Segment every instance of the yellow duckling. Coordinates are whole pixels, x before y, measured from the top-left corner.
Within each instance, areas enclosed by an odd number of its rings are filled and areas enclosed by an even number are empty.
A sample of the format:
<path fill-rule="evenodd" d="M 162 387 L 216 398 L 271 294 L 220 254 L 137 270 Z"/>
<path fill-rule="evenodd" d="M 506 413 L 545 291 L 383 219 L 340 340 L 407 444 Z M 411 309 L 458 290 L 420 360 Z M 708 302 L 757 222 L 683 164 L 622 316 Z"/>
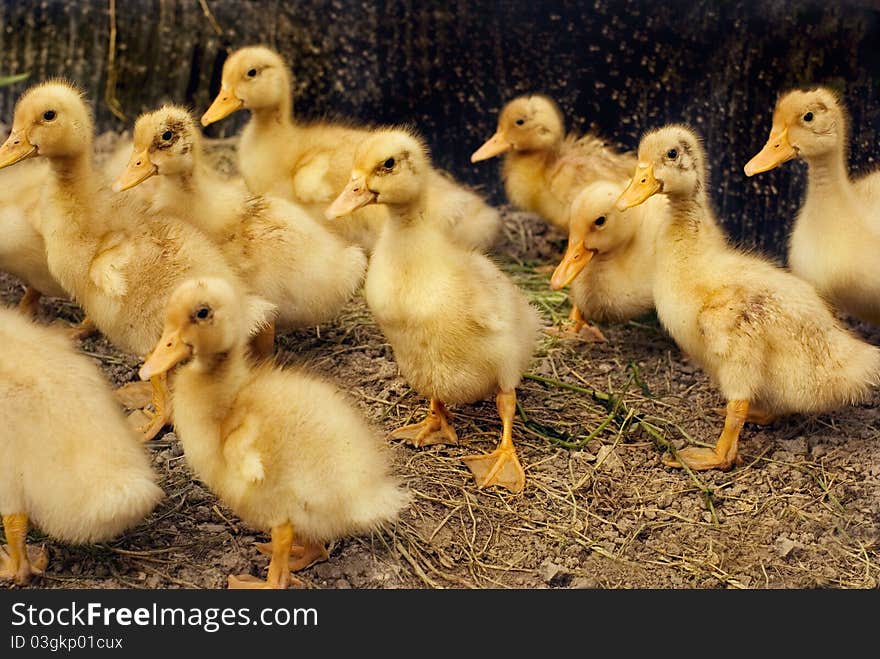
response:
<path fill-rule="evenodd" d="M 0 579 L 10 579 L 21 585 L 46 568 L 47 553 L 25 546 L 29 520 L 53 538 L 75 544 L 98 542 L 113 538 L 148 515 L 163 495 L 138 436 L 130 429 L 103 376 L 90 360 L 76 352 L 63 332 L 37 325 L 16 311 L 0 308 L 0 427 L 0 463 L 5 470 L 0 482 L 0 511 L 8 547 L 0 552 Z"/>
<path fill-rule="evenodd" d="M 779 415 L 794 413 L 822 413 L 863 399 L 880 380 L 880 350 L 859 340 L 841 325 L 810 284 L 762 258 L 729 247 L 714 219 L 707 195 L 706 157 L 698 136 L 686 126 L 671 125 L 643 135 L 638 152 L 639 163 L 631 183 L 616 204 L 621 211 L 641 203 L 661 191 L 670 201 L 670 219 L 659 229 L 654 284 L 654 299 L 659 318 L 681 349 L 704 366 L 727 400 L 725 427 L 714 449 L 688 448 L 679 454 L 692 469 L 730 468 L 737 456 L 738 440 L 744 421 L 766 422 Z"/>
<path fill-rule="evenodd" d="M 594 134 L 580 136 L 574 133 L 565 134 L 564 120 L 560 109 L 553 100 L 544 95 L 530 94 L 513 99 L 501 110 L 496 133 L 471 155 L 471 161 L 476 162 L 505 154 L 502 174 L 508 200 L 519 208 L 536 213 L 558 229 L 568 232 L 570 206 L 582 187 L 596 180 L 628 181 L 636 164 L 633 154 L 616 152 Z"/>
<path fill-rule="evenodd" d="M 162 215 L 173 214 L 193 224 L 216 243 L 250 290 L 275 304 L 278 309 L 277 323 L 286 329 L 313 326 L 332 319 L 361 286 L 366 266 L 366 258 L 361 248 L 348 244 L 317 222 L 299 206 L 279 198 L 252 196 L 245 188 L 221 179 L 204 161 L 200 131 L 188 111 L 180 106 L 166 106 L 140 117 L 135 124 L 133 153 L 127 167 L 113 187 L 117 190 L 129 189 L 157 174 L 159 185 L 152 202 L 152 209 Z"/>
<path fill-rule="evenodd" d="M 644 315 L 653 309 L 653 287 L 656 237 L 659 228 L 668 215 L 668 203 L 664 197 L 656 196 L 627 211 L 616 211 L 615 204 L 626 185 L 607 181 L 597 181 L 586 186 L 572 203 L 568 246 L 564 256 L 552 275 L 551 288 L 557 290 L 570 285 L 573 303 L 580 311 L 583 317 L 604 322 L 621 322 Z M 577 336 L 583 326 L 583 322 L 574 324 L 570 331 Z"/>
<path fill-rule="evenodd" d="M 503 423 L 502 443 L 494 453 L 464 458 L 480 487 L 497 484 L 520 493 L 526 480 L 512 441 L 512 423 L 516 408 L 515 389 L 528 366 L 539 336 L 540 318 L 519 289 L 484 255 L 457 245 L 428 217 L 425 182 L 430 170 L 429 156 L 422 140 L 403 130 L 376 131 L 358 147 L 348 186 L 327 210 L 328 217 L 341 217 L 366 204 L 386 205 L 390 216 L 371 257 L 365 285 L 366 303 L 391 345 L 401 373 L 415 390 L 430 399 L 430 412 L 423 422 L 395 430 L 391 437 L 409 439 L 416 447 L 441 442 L 458 443 L 444 404 L 474 402 L 497 392 L 497 407 Z"/>
<path fill-rule="evenodd" d="M 112 194 L 101 182 L 92 165 L 92 119 L 79 91 L 68 83 L 52 81 L 32 87 L 17 101 L 12 132 L 0 149 L 0 169 L 33 156 L 47 157 L 53 172 L 45 187 L 40 212 L 48 265 L 53 277 L 74 297 L 101 332 L 121 350 L 145 356 L 161 334 L 165 300 L 176 285 L 186 277 L 213 274 L 236 278 L 220 251 L 200 232 L 184 222 L 153 216 L 149 222 L 143 221 L 147 208 L 135 200 Z M 170 411 L 165 404 L 167 393 L 164 377 L 153 382 L 155 412 L 141 429 L 146 439 L 154 437 L 169 418 Z"/>
<path fill-rule="evenodd" d="M 229 283 L 215 278 L 201 278 L 182 283 L 169 299 L 163 335 L 140 371 L 142 379 L 150 378 L 179 364 L 174 387 L 175 427 L 192 471 L 250 526 L 271 532 L 269 578 L 264 582 L 248 575 L 228 577 L 230 588 L 287 588 L 291 572 L 328 557 L 323 542 L 347 535 L 367 532 L 395 519 L 409 497 L 389 474 L 389 461 L 383 441 L 357 410 L 328 382 L 298 370 L 283 370 L 267 362 L 255 366 L 246 359 L 245 347 L 249 334 L 271 314 L 273 305 L 258 298 L 243 299 Z M 294 538 L 303 544 L 293 548 Z"/>
<path fill-rule="evenodd" d="M 775 108 L 770 136 L 762 151 L 746 164 L 745 173 L 750 176 L 770 170 L 791 159 L 801 157 L 808 163 L 809 173 L 806 197 L 798 214 L 789 242 L 789 262 L 792 272 L 809 282 L 830 302 L 844 311 L 876 324 L 880 324 L 880 215 L 880 169 L 852 181 L 849 177 L 846 160 L 848 138 L 846 110 L 834 91 L 820 87 L 806 91 L 793 91 L 781 97 Z"/>
<path fill-rule="evenodd" d="M 240 109 L 250 109 L 251 119 L 242 132 L 239 147 L 239 168 L 250 190 L 257 194 L 270 194 L 293 200 L 312 210 L 321 221 L 326 207 L 347 183 L 355 148 L 371 131 L 345 124 L 323 121 L 307 123 L 295 122 L 292 116 L 291 75 L 289 68 L 278 53 L 264 46 L 253 46 L 240 49 L 231 54 L 224 64 L 220 93 L 200 120 L 205 127 Z M 433 207 L 432 217 L 463 245 L 485 250 L 493 243 L 500 229 L 500 214 L 479 195 L 441 171 L 431 170 L 428 191 L 429 206 Z M 371 250 L 387 215 L 380 207 L 360 209 L 349 221 L 330 225 L 348 240 Z"/>

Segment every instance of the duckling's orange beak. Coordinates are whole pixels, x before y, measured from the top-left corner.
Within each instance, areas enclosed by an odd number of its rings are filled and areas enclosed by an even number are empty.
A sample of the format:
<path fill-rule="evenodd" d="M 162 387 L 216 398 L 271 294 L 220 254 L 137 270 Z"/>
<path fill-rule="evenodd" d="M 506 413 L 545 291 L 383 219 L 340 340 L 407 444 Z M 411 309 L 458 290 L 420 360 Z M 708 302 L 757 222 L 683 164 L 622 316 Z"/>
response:
<path fill-rule="evenodd" d="M 192 347 L 183 342 L 178 329 L 166 329 L 151 354 L 146 359 L 139 371 L 139 377 L 143 380 L 148 380 L 152 377 L 165 373 L 192 355 Z"/>
<path fill-rule="evenodd" d="M 367 186 L 365 177 L 358 177 L 351 180 L 343 191 L 330 205 L 325 211 L 325 217 L 332 220 L 349 214 L 355 210 L 376 201 L 377 196 L 375 192 L 371 191 Z"/>
<path fill-rule="evenodd" d="M 639 162 L 632 180 L 629 185 L 620 196 L 616 203 L 616 209 L 622 211 L 642 203 L 661 189 L 661 185 L 654 175 L 654 167 L 653 163 L 643 162 Z"/>
<path fill-rule="evenodd" d="M 558 290 L 569 285 L 591 260 L 596 251 L 587 249 L 584 245 L 583 241 L 578 239 L 570 239 L 568 245 L 565 255 L 552 274 L 550 285 L 552 290 Z"/>
<path fill-rule="evenodd" d="M 512 144 L 506 140 L 502 132 L 498 131 L 477 150 L 471 155 L 471 162 L 474 163 L 498 156 L 511 150 Z"/>
<path fill-rule="evenodd" d="M 224 86 L 209 108 L 202 116 L 200 120 L 203 126 L 207 126 L 226 117 L 244 106 L 244 102 L 236 96 L 232 89 Z"/>
<path fill-rule="evenodd" d="M 780 128 L 775 126 L 767 142 L 761 151 L 752 158 L 744 167 L 745 174 L 750 177 L 754 175 L 768 171 L 798 156 L 797 151 L 791 144 L 788 137 L 788 126 Z"/>
<path fill-rule="evenodd" d="M 10 166 L 23 160 L 37 155 L 37 147 L 31 144 L 25 135 L 20 131 L 13 130 L 7 139 L 0 148 L 0 169 Z"/>
<path fill-rule="evenodd" d="M 158 167 L 150 161 L 148 150 L 144 150 L 134 152 L 126 168 L 113 185 L 113 190 L 116 192 L 124 191 L 136 186 L 147 179 L 158 173 Z"/>

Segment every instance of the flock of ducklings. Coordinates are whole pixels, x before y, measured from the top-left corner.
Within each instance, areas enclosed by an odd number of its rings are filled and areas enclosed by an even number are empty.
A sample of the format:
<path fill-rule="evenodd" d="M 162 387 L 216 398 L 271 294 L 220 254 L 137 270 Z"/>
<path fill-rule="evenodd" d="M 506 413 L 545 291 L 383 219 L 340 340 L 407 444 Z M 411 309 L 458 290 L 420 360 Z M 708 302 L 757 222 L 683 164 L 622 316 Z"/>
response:
<path fill-rule="evenodd" d="M 482 197 L 432 166 L 425 144 L 412 130 L 293 120 L 290 71 L 279 55 L 263 46 L 233 52 L 224 65 L 221 91 L 200 120 L 205 126 L 244 108 L 252 114 L 238 145 L 240 180 L 219 175 L 205 157 L 199 127 L 187 109 L 168 105 L 137 119 L 127 167 L 93 165 L 93 122 L 80 90 L 62 80 L 37 84 L 18 98 L 10 136 L 0 148 L 0 169 L 39 156 L 2 174 L 0 267 L 28 284 L 18 310 L 0 309 L 0 461 L 8 467 L 0 485 L 0 508 L 7 541 L 0 576 L 22 584 L 46 568 L 46 551 L 25 545 L 30 521 L 52 537 L 72 544 L 108 540 L 144 518 L 163 496 L 142 445 L 171 421 L 196 476 L 251 527 L 270 532 L 271 542 L 256 548 L 271 556 L 267 578 L 229 576 L 230 588 L 283 588 L 295 581 L 290 573 L 327 558 L 325 542 L 390 524 L 409 502 L 378 431 L 333 384 L 301 369 L 278 367 L 271 358 L 276 329 L 304 328 L 329 321 L 361 290 L 405 380 L 430 404 L 425 419 L 390 434 L 417 447 L 459 441 L 447 406 L 495 397 L 503 429 L 497 450 L 464 458 L 479 487 L 497 486 L 519 493 L 527 481 L 512 439 L 517 387 L 534 353 L 543 326 L 538 314 L 515 284 L 485 255 L 499 230 L 500 216 Z M 877 323 L 880 312 L 880 172 L 851 181 L 846 166 L 847 123 L 837 95 L 818 88 L 786 94 L 777 103 L 768 144 L 744 168 L 750 177 L 798 156 L 809 162 L 809 187 L 790 240 L 791 271 L 731 247 L 713 214 L 707 193 L 707 158 L 698 135 L 684 125 L 670 125 L 644 134 L 636 155 L 614 151 L 595 136 L 565 135 L 562 113 L 550 99 L 536 94 L 513 99 L 500 113 L 497 132 L 471 156 L 474 162 L 504 154 L 503 179 L 509 200 L 569 233 L 567 251 L 550 279 L 551 288 L 571 287 L 572 321 L 555 331 L 584 339 L 604 340 L 588 321 L 624 321 L 655 309 L 662 324 L 683 351 L 702 365 L 727 400 L 724 427 L 714 449 L 688 448 L 678 454 L 691 469 L 727 469 L 736 462 L 738 437 L 745 422 L 765 423 L 782 414 L 824 412 L 861 400 L 880 380 L 880 350 L 858 339 L 834 316 L 833 307 Z M 65 331 L 32 321 L 40 294 L 74 298 L 87 316 L 77 335 L 94 327 L 119 349 L 142 357 L 141 380 L 112 392 L 94 364 L 75 350 Z M 123 406 L 144 408 L 126 418 Z"/>

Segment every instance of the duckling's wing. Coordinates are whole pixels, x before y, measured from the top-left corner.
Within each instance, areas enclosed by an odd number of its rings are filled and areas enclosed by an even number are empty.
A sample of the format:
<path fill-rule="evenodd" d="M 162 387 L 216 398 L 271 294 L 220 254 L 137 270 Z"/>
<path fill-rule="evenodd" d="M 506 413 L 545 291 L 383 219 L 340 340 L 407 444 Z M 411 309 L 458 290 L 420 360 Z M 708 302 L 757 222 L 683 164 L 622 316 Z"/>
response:
<path fill-rule="evenodd" d="M 728 359 L 744 346 L 756 346 L 761 344 L 761 339 L 767 324 L 772 321 L 774 303 L 770 294 L 762 290 L 752 290 L 736 285 L 727 285 L 714 290 L 708 295 L 697 317 L 698 327 L 703 337 L 707 351 L 719 358 Z"/>
<path fill-rule="evenodd" d="M 136 246 L 123 232 L 116 232 L 108 235 L 99 247 L 89 267 L 89 274 L 92 282 L 105 294 L 112 297 L 123 297 L 129 289 L 126 273 L 135 265 Z"/>
<path fill-rule="evenodd" d="M 258 441 L 261 430 L 261 420 L 257 415 L 244 412 L 238 409 L 224 425 L 222 441 L 224 458 L 228 464 L 236 466 L 246 481 L 250 483 L 258 483 L 262 481 L 265 475 L 264 464 L 264 457 L 259 449 Z"/>

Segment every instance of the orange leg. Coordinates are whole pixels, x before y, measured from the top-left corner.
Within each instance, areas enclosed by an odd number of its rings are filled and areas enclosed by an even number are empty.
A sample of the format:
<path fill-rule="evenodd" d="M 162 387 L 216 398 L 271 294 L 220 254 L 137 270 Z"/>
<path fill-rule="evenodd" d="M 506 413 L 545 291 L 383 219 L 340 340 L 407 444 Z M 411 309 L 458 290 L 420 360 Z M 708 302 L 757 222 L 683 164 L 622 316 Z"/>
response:
<path fill-rule="evenodd" d="M 26 539 L 28 524 L 28 515 L 23 513 L 2 515 L 3 524 L 7 542 L 6 551 L 0 548 L 0 580 L 12 580 L 18 585 L 24 585 L 28 583 L 32 575 L 38 575 L 43 573 L 48 562 L 48 557 L 44 548 L 37 549 L 26 547 Z"/>
<path fill-rule="evenodd" d="M 273 354 L 274 350 L 275 326 L 274 322 L 270 322 L 251 339 L 250 348 L 252 353 L 255 358 L 260 359 L 268 358 Z"/>
<path fill-rule="evenodd" d="M 497 393 L 496 399 L 497 409 L 503 425 L 502 437 L 499 447 L 490 454 L 467 456 L 463 459 L 472 472 L 480 488 L 496 485 L 506 488 L 514 493 L 519 493 L 524 489 L 525 481 L 525 474 L 517 455 L 512 438 L 512 428 L 513 420 L 516 410 L 516 396 L 515 391 Z"/>
<path fill-rule="evenodd" d="M 458 444 L 457 434 L 451 424 L 451 417 L 442 401 L 432 398 L 430 402 L 430 411 L 423 421 L 398 428 L 389 435 L 393 439 L 403 439 L 417 447 L 421 447 L 436 444 Z"/>
<path fill-rule="evenodd" d="M 748 413 L 745 422 L 757 425 L 764 426 L 774 423 L 779 417 L 776 415 L 766 411 L 762 408 L 750 405 Z M 726 418 L 727 410 L 723 407 L 713 408 L 714 413 Z"/>
<path fill-rule="evenodd" d="M 727 402 L 727 411 L 723 431 L 714 449 L 698 447 L 689 447 L 678 452 L 680 458 L 693 470 L 729 469 L 737 459 L 738 440 L 744 424 L 748 416 L 749 402 L 741 400 Z M 671 467 L 681 467 L 680 463 L 674 459 L 664 458 L 664 464 Z"/>
<path fill-rule="evenodd" d="M 290 552 L 289 570 L 293 572 L 299 571 L 307 568 L 314 564 L 327 560 L 329 557 L 326 547 L 322 544 L 316 543 L 305 543 L 302 545 L 292 545 Z M 257 550 L 261 553 L 268 555 L 272 555 L 272 543 L 255 543 Z"/>
<path fill-rule="evenodd" d="M 167 385 L 167 372 L 149 378 L 153 388 L 153 395 L 152 399 L 153 411 L 145 409 L 140 411 L 147 417 L 147 422 L 136 430 L 141 434 L 143 441 L 152 440 L 171 419 L 171 400 Z"/>
<path fill-rule="evenodd" d="M 30 286 L 26 286 L 24 294 L 19 303 L 18 308 L 22 313 L 32 318 L 37 315 L 39 308 L 39 301 L 43 295 L 38 290 Z"/>
<path fill-rule="evenodd" d="M 289 563 L 294 534 L 292 526 L 289 522 L 271 529 L 271 557 L 266 581 L 261 580 L 248 574 L 228 577 L 228 588 L 233 589 L 286 589 L 292 582 L 296 585 L 301 585 L 300 580 L 291 578 Z"/>

